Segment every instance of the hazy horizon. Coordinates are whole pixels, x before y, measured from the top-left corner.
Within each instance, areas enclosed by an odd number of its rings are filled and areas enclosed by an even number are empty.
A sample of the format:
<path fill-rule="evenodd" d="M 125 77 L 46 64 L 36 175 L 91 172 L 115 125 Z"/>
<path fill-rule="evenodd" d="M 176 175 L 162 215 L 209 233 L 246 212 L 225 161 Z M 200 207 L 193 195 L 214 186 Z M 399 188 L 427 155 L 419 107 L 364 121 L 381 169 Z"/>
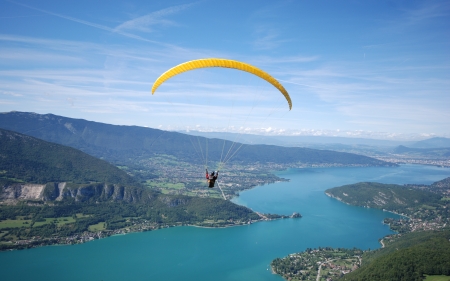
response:
<path fill-rule="evenodd" d="M 291 134 L 283 134 L 278 132 L 274 135 L 273 132 L 261 131 L 240 131 L 238 130 L 234 131 L 229 129 L 227 130 L 216 130 L 211 127 L 205 130 L 185 129 L 177 129 L 167 130 L 163 128 L 155 128 L 147 126 L 110 124 L 105 122 L 100 122 L 83 118 L 72 118 L 116 126 L 136 126 L 146 128 L 162 130 L 172 132 L 177 132 L 194 135 L 197 133 L 198 135 L 217 134 L 243 135 L 265 137 L 278 137 L 282 138 L 284 137 L 325 138 L 334 139 L 332 138 L 341 139 L 351 139 L 355 140 L 359 139 L 364 140 L 385 141 L 395 143 L 402 143 L 400 142 L 408 143 L 435 138 L 439 138 L 450 139 L 445 137 L 430 135 L 408 134 L 410 135 L 394 135 L 396 136 L 379 134 L 364 134 L 364 132 L 357 132 L 353 134 L 346 132 L 309 131 L 295 132 L 291 132 Z M 20 113 L 26 113 L 42 115 L 47 115 L 34 112 L 11 111 L 9 112 L 0 112 L 0 114 L 5 114 L 17 112 Z M 46 113 L 49 114 L 70 118 L 72 117 L 59 115 L 51 113 Z"/>

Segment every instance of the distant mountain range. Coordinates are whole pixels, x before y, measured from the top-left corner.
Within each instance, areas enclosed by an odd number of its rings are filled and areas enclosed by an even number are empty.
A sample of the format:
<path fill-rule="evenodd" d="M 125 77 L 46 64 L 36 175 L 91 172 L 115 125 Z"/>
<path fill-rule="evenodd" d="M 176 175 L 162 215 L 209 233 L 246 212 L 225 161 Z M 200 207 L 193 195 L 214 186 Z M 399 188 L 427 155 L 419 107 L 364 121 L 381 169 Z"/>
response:
<path fill-rule="evenodd" d="M 272 145 L 252 145 L 236 143 L 215 138 L 195 137 L 185 134 L 135 126 L 123 126 L 111 125 L 79 119 L 75 119 L 49 114 L 42 115 L 34 113 L 20 112 L 10 112 L 0 114 L 0 128 L 14 131 L 52 142 L 74 147 L 94 156 L 116 164 L 136 162 L 134 160 L 161 154 L 172 155 L 183 161 L 201 164 L 203 160 L 200 154 L 206 153 L 205 146 L 208 151 L 208 161 L 219 161 L 225 151 L 232 147 L 240 149 L 235 153 L 231 161 L 246 163 L 274 163 L 285 164 L 292 163 L 321 164 L 356 165 L 393 165 L 386 162 L 364 156 L 327 150 L 320 150 L 297 147 L 284 147 Z M 196 146 L 200 143 L 204 150 Z"/>
<path fill-rule="evenodd" d="M 385 140 L 361 138 L 318 136 L 266 136 L 246 134 L 215 132 L 179 131 L 196 136 L 222 138 L 228 140 L 241 142 L 247 144 L 258 144 L 275 145 L 289 147 L 297 147 L 353 153 L 368 156 L 389 156 L 393 154 L 401 155 L 410 158 L 435 159 L 441 159 L 450 157 L 450 138 L 436 137 L 420 141 L 405 141 Z"/>
<path fill-rule="evenodd" d="M 448 147 L 436 148 L 414 148 L 402 146 L 399 146 L 392 151 L 397 154 L 424 156 L 425 155 L 429 157 L 440 158 L 449 158 L 450 156 L 450 146 Z"/>
<path fill-rule="evenodd" d="M 309 147 L 313 145 L 345 145 L 349 146 L 354 145 L 369 146 L 388 147 L 405 146 L 413 148 L 439 148 L 450 147 L 450 138 L 436 137 L 419 141 L 409 141 L 389 140 L 362 138 L 339 137 L 327 136 L 269 136 L 221 132 L 206 132 L 194 131 L 179 131 L 178 132 L 197 136 L 201 136 L 211 138 L 217 138 L 241 142 L 247 144 L 261 144 L 285 146 L 304 146 Z"/>
<path fill-rule="evenodd" d="M 446 148 L 450 147 L 450 138 L 436 137 L 435 138 L 431 138 L 426 140 L 415 142 L 414 144 L 410 145 L 410 147 L 415 148 Z"/>
<path fill-rule="evenodd" d="M 296 146 L 311 147 L 315 145 L 361 145 L 372 146 L 393 147 L 401 145 L 408 146 L 413 146 L 418 142 L 412 141 L 406 141 L 384 140 L 363 138 L 359 138 L 324 136 L 265 136 L 261 135 L 245 134 L 221 132 L 206 132 L 194 131 L 180 131 L 178 132 L 197 136 L 201 136 L 211 138 L 217 138 L 241 142 L 247 144 L 261 144 L 285 146 Z"/>

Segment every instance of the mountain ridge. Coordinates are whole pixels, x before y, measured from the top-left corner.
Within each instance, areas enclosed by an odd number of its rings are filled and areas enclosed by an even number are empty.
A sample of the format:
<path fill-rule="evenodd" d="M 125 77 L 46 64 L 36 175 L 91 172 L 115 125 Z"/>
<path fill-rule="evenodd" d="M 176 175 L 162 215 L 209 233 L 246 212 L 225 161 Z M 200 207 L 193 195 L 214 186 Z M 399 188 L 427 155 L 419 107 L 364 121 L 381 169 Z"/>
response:
<path fill-rule="evenodd" d="M 3 158 L 0 162 L 0 169 L 4 177 L 11 178 L 16 178 L 26 182 L 35 183 L 44 183 L 56 181 L 72 181 L 76 183 L 105 182 L 111 182 L 119 184 L 139 185 L 134 179 L 123 171 L 107 162 L 82 152 L 76 149 L 58 144 L 49 142 L 26 135 L 11 131 L 0 129 L 0 154 Z"/>
<path fill-rule="evenodd" d="M 205 144 L 208 148 L 208 160 L 220 162 L 223 152 L 233 147 L 239 147 L 239 152 L 235 153 L 230 162 L 256 163 L 260 162 L 281 163 L 300 163 L 315 164 L 334 163 L 340 165 L 388 166 L 393 164 L 365 156 L 350 153 L 297 147 L 283 147 L 271 145 L 253 145 L 241 144 L 219 139 L 207 139 L 203 137 L 193 137 L 185 134 L 135 126 L 124 126 L 112 125 L 79 119 L 75 119 L 49 114 L 43 115 L 34 113 L 18 112 L 0 113 L 0 127 L 6 129 L 26 134 L 45 140 L 73 147 L 96 157 L 107 160 L 112 163 L 131 162 L 130 159 L 138 159 L 161 154 L 174 155 L 180 160 L 201 164 L 203 160 L 193 142 Z"/>

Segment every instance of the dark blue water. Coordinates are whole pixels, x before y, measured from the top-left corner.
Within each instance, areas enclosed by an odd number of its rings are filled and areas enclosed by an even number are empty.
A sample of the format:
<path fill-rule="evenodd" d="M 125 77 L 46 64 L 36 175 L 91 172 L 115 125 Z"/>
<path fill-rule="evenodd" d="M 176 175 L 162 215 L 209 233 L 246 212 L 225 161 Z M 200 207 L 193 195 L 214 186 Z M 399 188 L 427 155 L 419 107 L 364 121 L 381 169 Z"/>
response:
<path fill-rule="evenodd" d="M 281 177 L 289 178 L 291 182 L 283 182 L 259 187 L 242 193 L 235 201 L 256 211 L 283 214 L 302 213 L 303 219 L 289 219 L 257 223 L 245 226 L 219 229 L 211 229 L 191 227 L 178 227 L 149 232 L 117 236 L 73 246 L 54 246 L 0 253 L 1 280 L 199 280 L 283 280 L 278 276 L 270 273 L 269 264 L 274 258 L 311 248 L 322 246 L 343 247 L 358 247 L 364 249 L 381 247 L 377 240 L 392 232 L 381 222 L 385 216 L 396 216 L 386 212 L 350 206 L 328 197 L 323 193 L 327 188 L 364 181 L 373 181 L 385 183 L 419 183 L 428 184 L 450 176 L 450 169 L 425 166 L 406 165 L 395 168 L 338 168 L 294 169 L 278 173 Z"/>

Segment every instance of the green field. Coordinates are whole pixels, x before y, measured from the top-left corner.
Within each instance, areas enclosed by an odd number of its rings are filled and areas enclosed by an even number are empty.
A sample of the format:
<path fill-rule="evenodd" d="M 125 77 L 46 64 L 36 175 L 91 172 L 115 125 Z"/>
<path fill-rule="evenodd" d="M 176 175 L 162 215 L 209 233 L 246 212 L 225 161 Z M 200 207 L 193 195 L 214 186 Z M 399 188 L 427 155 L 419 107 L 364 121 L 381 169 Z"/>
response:
<path fill-rule="evenodd" d="M 12 228 L 29 227 L 33 224 L 31 219 L 23 219 L 23 217 L 18 217 L 18 218 L 14 220 L 9 220 L 11 219 L 0 221 L 0 230 L 3 229 Z M 36 227 L 52 223 L 54 223 L 58 226 L 61 226 L 66 224 L 73 223 L 77 220 L 72 217 L 59 217 L 57 218 L 45 218 L 45 221 L 36 221 L 33 225 L 33 227 Z M 87 215 L 77 214 L 77 218 L 85 217 L 89 216 Z"/>
<path fill-rule="evenodd" d="M 423 280 L 428 281 L 450 281 L 450 276 L 440 275 L 424 275 L 427 277 Z"/>
<path fill-rule="evenodd" d="M 106 223 L 104 222 L 99 222 L 99 223 L 92 225 L 91 225 L 88 227 L 89 231 L 94 232 L 101 231 L 105 229 Z"/>
<path fill-rule="evenodd" d="M 10 220 L 9 219 L 7 220 L 0 221 L 0 229 L 9 228 L 25 227 L 29 227 L 31 224 L 31 220 L 22 220 L 24 219 Z"/>
<path fill-rule="evenodd" d="M 165 194 L 170 194 L 170 191 L 165 189 L 164 189 L 160 191 L 162 192 L 160 193 Z"/>
<path fill-rule="evenodd" d="M 177 183 L 175 184 L 171 183 L 157 182 L 147 181 L 146 184 L 148 187 L 155 188 L 155 187 L 165 189 L 181 189 L 185 188 L 185 185 L 182 183 Z"/>
<path fill-rule="evenodd" d="M 43 225 L 53 223 L 57 224 L 57 226 L 62 226 L 62 225 L 75 222 L 75 219 L 71 217 L 60 217 L 58 218 L 45 218 L 45 221 L 43 221 L 35 222 L 33 226 L 34 227 L 42 226 Z"/>
<path fill-rule="evenodd" d="M 85 215 L 81 213 L 77 213 L 76 216 L 76 218 L 82 218 L 92 216 L 90 215 Z"/>

